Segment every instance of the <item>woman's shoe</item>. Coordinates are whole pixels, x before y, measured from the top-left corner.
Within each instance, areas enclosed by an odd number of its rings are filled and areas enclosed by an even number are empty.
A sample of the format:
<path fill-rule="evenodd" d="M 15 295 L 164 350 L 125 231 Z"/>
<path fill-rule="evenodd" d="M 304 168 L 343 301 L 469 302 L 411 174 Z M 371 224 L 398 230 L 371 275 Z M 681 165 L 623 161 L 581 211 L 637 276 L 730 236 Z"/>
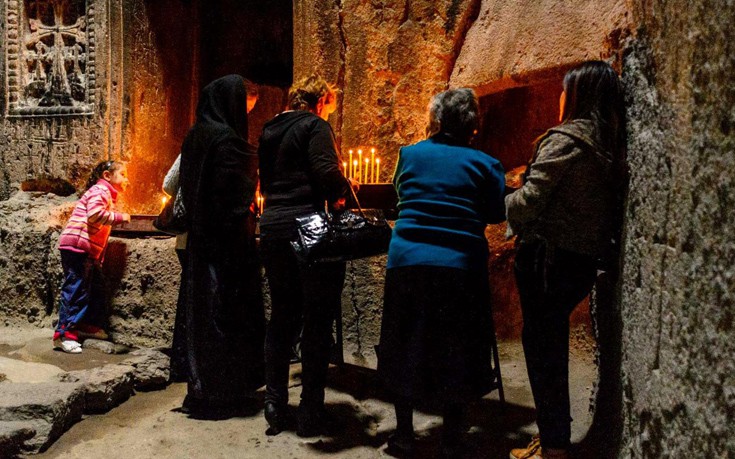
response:
<path fill-rule="evenodd" d="M 75 354 L 81 353 L 82 349 L 81 345 L 78 341 L 64 337 L 61 337 L 53 340 L 53 345 L 55 349 L 59 349 L 66 353 Z"/>
<path fill-rule="evenodd" d="M 541 449 L 540 438 L 538 435 L 534 435 L 530 443 L 524 448 L 516 448 L 511 450 L 510 455 L 510 459 L 538 459 L 542 458 L 541 453 Z"/>
<path fill-rule="evenodd" d="M 559 449 L 547 448 L 542 451 L 539 435 L 535 435 L 532 440 L 526 448 L 519 448 L 511 450 L 510 455 L 510 459 L 569 459 L 569 455 L 567 449 Z"/>
<path fill-rule="evenodd" d="M 287 419 L 287 407 L 274 402 L 266 401 L 264 407 L 264 416 L 269 426 L 266 434 L 270 436 L 277 435 L 286 429 Z"/>

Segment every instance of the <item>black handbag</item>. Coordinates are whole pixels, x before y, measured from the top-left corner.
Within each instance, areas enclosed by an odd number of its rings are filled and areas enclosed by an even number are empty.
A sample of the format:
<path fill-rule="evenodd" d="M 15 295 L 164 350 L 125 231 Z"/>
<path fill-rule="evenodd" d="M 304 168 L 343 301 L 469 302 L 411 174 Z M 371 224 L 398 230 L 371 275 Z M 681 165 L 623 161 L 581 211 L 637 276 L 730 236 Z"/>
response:
<path fill-rule="evenodd" d="M 296 218 L 298 237 L 291 244 L 298 258 L 303 262 L 308 264 L 347 261 L 386 253 L 390 242 L 392 231 L 381 210 L 374 209 L 362 210 L 353 189 L 350 186 L 358 211 L 348 210 L 330 212 L 325 201 L 325 210 L 312 213 L 303 217 Z"/>
<path fill-rule="evenodd" d="M 186 213 L 181 192 L 181 188 L 179 187 L 174 197 L 167 201 L 159 215 L 153 221 L 153 226 L 159 230 L 171 234 L 179 235 L 187 232 Z"/>

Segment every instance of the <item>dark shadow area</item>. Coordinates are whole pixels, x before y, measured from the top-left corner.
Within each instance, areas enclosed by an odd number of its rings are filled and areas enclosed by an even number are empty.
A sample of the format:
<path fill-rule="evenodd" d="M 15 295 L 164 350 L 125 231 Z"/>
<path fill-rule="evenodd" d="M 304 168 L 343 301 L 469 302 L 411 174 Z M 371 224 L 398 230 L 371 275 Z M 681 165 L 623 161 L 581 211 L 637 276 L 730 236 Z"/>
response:
<path fill-rule="evenodd" d="M 113 310 L 112 303 L 112 299 L 115 298 L 121 286 L 122 280 L 125 273 L 128 260 L 127 253 L 127 245 L 123 242 L 111 240 L 108 244 L 105 254 L 105 262 L 102 267 L 101 272 L 103 279 L 101 283 L 104 287 L 104 300 L 102 304 L 105 304 L 104 313 L 104 320 L 102 324 L 103 328 L 107 328 L 107 323 Z"/>
<path fill-rule="evenodd" d="M 578 457 L 616 458 L 622 441 L 623 425 L 622 400 L 623 402 L 621 365 L 622 359 L 622 318 L 620 310 L 618 272 L 606 272 L 599 276 L 591 298 L 592 316 L 598 348 L 597 359 L 598 375 L 592 423 L 585 437 L 578 446 Z"/>
<path fill-rule="evenodd" d="M 263 1 L 255 0 L 215 0 L 202 3 L 201 16 L 201 80 L 203 84 L 230 73 L 238 73 L 260 85 L 284 87 L 291 86 L 293 71 L 293 12 L 292 1 L 280 0 Z"/>
<path fill-rule="evenodd" d="M 559 110 L 559 98 L 562 91 L 562 81 L 564 72 L 560 72 L 557 78 L 542 81 L 526 86 L 509 89 L 480 98 L 481 127 L 474 143 L 475 147 L 492 155 L 501 162 L 506 171 L 526 165 L 533 155 L 533 142 L 548 129 L 558 124 Z"/>
<path fill-rule="evenodd" d="M 51 193 L 56 195 L 65 197 L 73 194 L 77 191 L 73 185 L 66 180 L 58 178 L 49 178 L 39 177 L 41 178 L 27 180 L 21 183 L 21 190 L 25 192 L 38 192 Z"/>
<path fill-rule="evenodd" d="M 467 426 L 473 428 L 465 435 L 466 457 L 506 457 L 511 448 L 519 446 L 518 436 L 522 438 L 519 443 L 525 442 L 527 435 L 520 432 L 520 428 L 527 425 L 535 420 L 535 411 L 530 408 L 509 403 L 501 403 L 496 400 L 482 399 L 468 406 Z M 342 428 L 308 445 L 312 449 L 332 454 L 363 446 L 382 448 L 391 432 L 373 433 L 382 419 L 358 410 L 353 406 L 345 403 L 331 404 L 327 403 L 327 408 L 334 418 L 334 423 Z M 377 399 L 390 403 L 390 396 L 380 383 L 375 370 L 347 364 L 330 368 L 328 387 L 343 393 L 347 393 L 358 400 Z M 441 424 L 428 430 L 422 430 L 414 457 L 438 457 L 440 452 L 441 432 Z M 436 399 L 420 400 L 415 409 L 426 414 L 441 415 L 441 406 Z M 391 409 L 388 416 L 395 415 Z"/>

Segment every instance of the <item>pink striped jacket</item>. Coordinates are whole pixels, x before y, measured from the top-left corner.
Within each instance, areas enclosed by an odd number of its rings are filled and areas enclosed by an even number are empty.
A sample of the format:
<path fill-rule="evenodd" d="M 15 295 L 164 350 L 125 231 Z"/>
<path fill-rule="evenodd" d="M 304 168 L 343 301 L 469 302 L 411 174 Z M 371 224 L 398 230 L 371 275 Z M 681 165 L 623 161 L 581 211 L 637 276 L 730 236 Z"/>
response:
<path fill-rule="evenodd" d="M 108 241 L 112 226 L 123 222 L 123 214 L 112 211 L 113 205 L 116 201 L 118 191 L 111 184 L 104 179 L 100 179 L 97 183 L 84 193 L 76 205 L 68 222 L 60 236 L 59 243 L 59 249 L 83 253 L 87 253 L 90 258 L 97 260 L 102 257 Z"/>

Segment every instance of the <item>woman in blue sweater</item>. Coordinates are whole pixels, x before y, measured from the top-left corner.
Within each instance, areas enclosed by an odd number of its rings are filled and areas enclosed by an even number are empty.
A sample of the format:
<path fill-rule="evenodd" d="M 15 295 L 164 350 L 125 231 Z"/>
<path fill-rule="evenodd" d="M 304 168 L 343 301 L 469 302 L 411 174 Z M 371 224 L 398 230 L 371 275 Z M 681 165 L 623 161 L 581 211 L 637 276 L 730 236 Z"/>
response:
<path fill-rule="evenodd" d="M 492 334 L 487 265 L 488 247 L 484 232 L 487 223 L 498 223 L 504 220 L 504 171 L 499 161 L 484 152 L 468 147 L 478 125 L 478 102 L 473 90 L 463 88 L 443 92 L 434 97 L 429 107 L 429 139 L 401 149 L 393 181 L 399 197 L 399 212 L 389 250 L 388 256 L 378 370 L 388 389 L 393 393 L 397 419 L 397 431 L 389 441 L 389 448 L 410 452 L 413 448 L 414 435 L 412 421 L 414 399 L 430 396 L 437 397 L 444 403 L 443 450 L 449 455 L 458 449 L 466 402 L 488 393 L 493 381 L 491 364 Z"/>

